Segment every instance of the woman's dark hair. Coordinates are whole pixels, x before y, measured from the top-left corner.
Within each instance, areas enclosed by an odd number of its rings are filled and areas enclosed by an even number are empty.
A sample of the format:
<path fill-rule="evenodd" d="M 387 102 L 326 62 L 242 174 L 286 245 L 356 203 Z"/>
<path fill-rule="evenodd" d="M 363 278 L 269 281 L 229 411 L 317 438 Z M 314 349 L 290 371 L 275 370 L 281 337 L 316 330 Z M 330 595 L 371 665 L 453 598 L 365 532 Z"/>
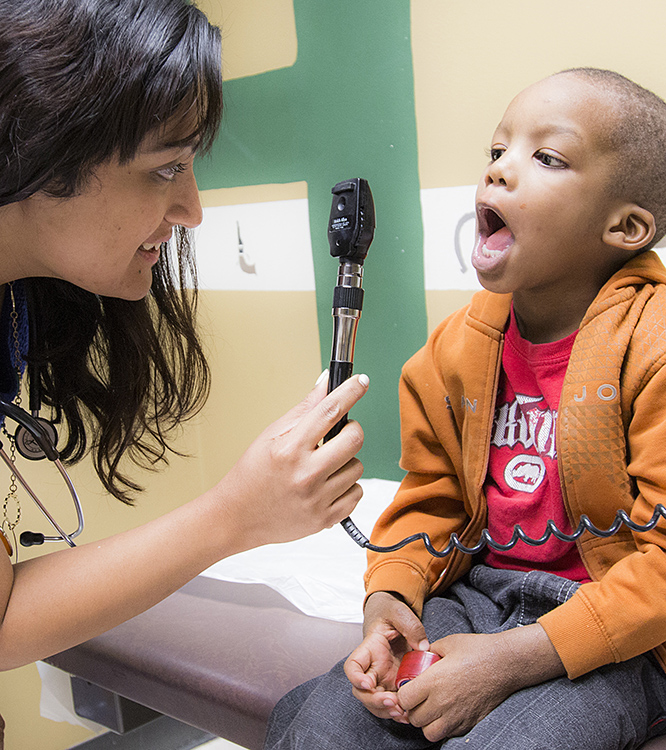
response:
<path fill-rule="evenodd" d="M 220 33 L 195 6 L 185 0 L 0 0 L 0 206 L 20 201 L 39 191 L 61 198 L 73 197 L 85 186 L 98 166 L 115 158 L 123 163 L 133 159 L 147 135 L 168 131 L 206 151 L 216 136 L 222 109 Z M 187 230 L 176 227 L 170 256 L 163 245 L 160 261 L 154 266 L 151 292 L 144 300 L 132 301 L 99 296 L 57 279 L 37 278 L 25 281 L 37 330 L 28 357 L 38 365 L 43 402 L 52 407 L 56 421 L 66 424 L 67 438 L 60 455 L 71 464 L 92 448 L 96 470 L 107 490 L 125 502 L 132 502 L 131 491 L 140 489 L 120 466 L 124 456 L 147 468 L 166 460 L 168 434 L 203 405 L 209 389 L 209 370 L 195 329 L 196 273 Z"/>

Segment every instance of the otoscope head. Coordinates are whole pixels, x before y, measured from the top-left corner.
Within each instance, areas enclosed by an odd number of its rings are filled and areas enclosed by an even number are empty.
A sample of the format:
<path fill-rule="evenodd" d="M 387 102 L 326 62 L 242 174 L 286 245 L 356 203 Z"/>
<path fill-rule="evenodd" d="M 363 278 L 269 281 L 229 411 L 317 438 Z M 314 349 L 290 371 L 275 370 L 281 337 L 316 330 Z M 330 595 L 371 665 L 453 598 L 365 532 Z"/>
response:
<path fill-rule="evenodd" d="M 373 198 L 367 180 L 360 178 L 355 178 L 337 184 L 332 188 L 333 198 L 328 230 L 328 236 L 331 256 L 363 265 L 375 231 L 375 212 Z"/>

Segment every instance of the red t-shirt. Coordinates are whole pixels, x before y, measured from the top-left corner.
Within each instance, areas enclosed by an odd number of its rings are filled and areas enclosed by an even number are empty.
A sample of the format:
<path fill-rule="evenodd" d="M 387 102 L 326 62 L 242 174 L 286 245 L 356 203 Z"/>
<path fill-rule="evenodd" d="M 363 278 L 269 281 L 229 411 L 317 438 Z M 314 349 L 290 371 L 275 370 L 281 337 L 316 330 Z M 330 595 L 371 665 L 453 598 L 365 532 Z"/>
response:
<path fill-rule="evenodd" d="M 530 537 L 539 538 L 545 533 L 548 519 L 552 519 L 562 532 L 571 533 L 572 529 L 564 506 L 558 470 L 555 436 L 560 393 L 576 333 L 556 342 L 535 345 L 521 337 L 512 310 L 509 327 L 506 334 L 491 442 L 488 471 L 484 487 L 488 506 L 488 528 L 494 540 L 507 544 L 513 533 L 513 526 L 518 523 Z M 492 567 L 522 570 L 544 570 L 576 581 L 588 581 L 589 577 L 575 544 L 561 541 L 552 536 L 543 546 L 532 546 L 520 541 L 510 550 L 503 552 L 486 548 L 483 561 Z"/>

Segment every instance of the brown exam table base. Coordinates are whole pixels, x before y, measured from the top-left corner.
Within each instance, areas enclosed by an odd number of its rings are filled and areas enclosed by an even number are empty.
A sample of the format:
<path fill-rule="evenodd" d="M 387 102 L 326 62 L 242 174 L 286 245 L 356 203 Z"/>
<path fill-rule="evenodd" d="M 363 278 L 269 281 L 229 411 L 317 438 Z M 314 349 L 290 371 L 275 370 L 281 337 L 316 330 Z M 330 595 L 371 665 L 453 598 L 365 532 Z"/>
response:
<path fill-rule="evenodd" d="M 261 750 L 268 717 L 275 703 L 291 688 L 325 671 L 351 651 L 361 640 L 361 626 L 308 617 L 267 586 L 255 584 L 237 584 L 199 577 L 147 612 L 97 638 L 49 658 L 49 663 L 67 672 L 180 721 L 254 750 Z M 666 736 L 648 742 L 642 750 L 666 750 Z"/>
<path fill-rule="evenodd" d="M 314 676 L 323 673 L 352 650 L 361 640 L 361 626 L 306 616 L 281 596 L 266 586 L 255 584 L 237 584 L 199 577 L 161 603 L 139 616 L 101 636 L 47 659 L 48 663 L 74 675 L 164 714 L 253 750 L 261 750 L 268 718 L 275 703 L 290 689 Z"/>

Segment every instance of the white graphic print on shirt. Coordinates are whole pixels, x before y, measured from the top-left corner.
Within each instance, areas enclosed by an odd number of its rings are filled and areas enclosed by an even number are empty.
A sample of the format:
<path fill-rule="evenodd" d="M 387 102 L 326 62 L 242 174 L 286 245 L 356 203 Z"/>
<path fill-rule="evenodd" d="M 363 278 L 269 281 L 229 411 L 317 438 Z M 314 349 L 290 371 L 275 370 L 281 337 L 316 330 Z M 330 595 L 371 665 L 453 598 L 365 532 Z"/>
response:
<path fill-rule="evenodd" d="M 508 447 L 514 454 L 506 464 L 503 471 L 505 484 L 514 491 L 534 493 L 542 483 L 546 475 L 546 467 L 541 456 L 545 456 L 552 460 L 556 459 L 555 432 L 558 411 L 548 409 L 540 395 L 536 397 L 517 394 L 512 402 L 499 406 L 496 410 L 491 443 L 498 448 Z M 529 453 L 515 454 L 517 445 Z M 495 455 L 496 459 L 500 455 L 507 456 L 506 451 Z"/>

